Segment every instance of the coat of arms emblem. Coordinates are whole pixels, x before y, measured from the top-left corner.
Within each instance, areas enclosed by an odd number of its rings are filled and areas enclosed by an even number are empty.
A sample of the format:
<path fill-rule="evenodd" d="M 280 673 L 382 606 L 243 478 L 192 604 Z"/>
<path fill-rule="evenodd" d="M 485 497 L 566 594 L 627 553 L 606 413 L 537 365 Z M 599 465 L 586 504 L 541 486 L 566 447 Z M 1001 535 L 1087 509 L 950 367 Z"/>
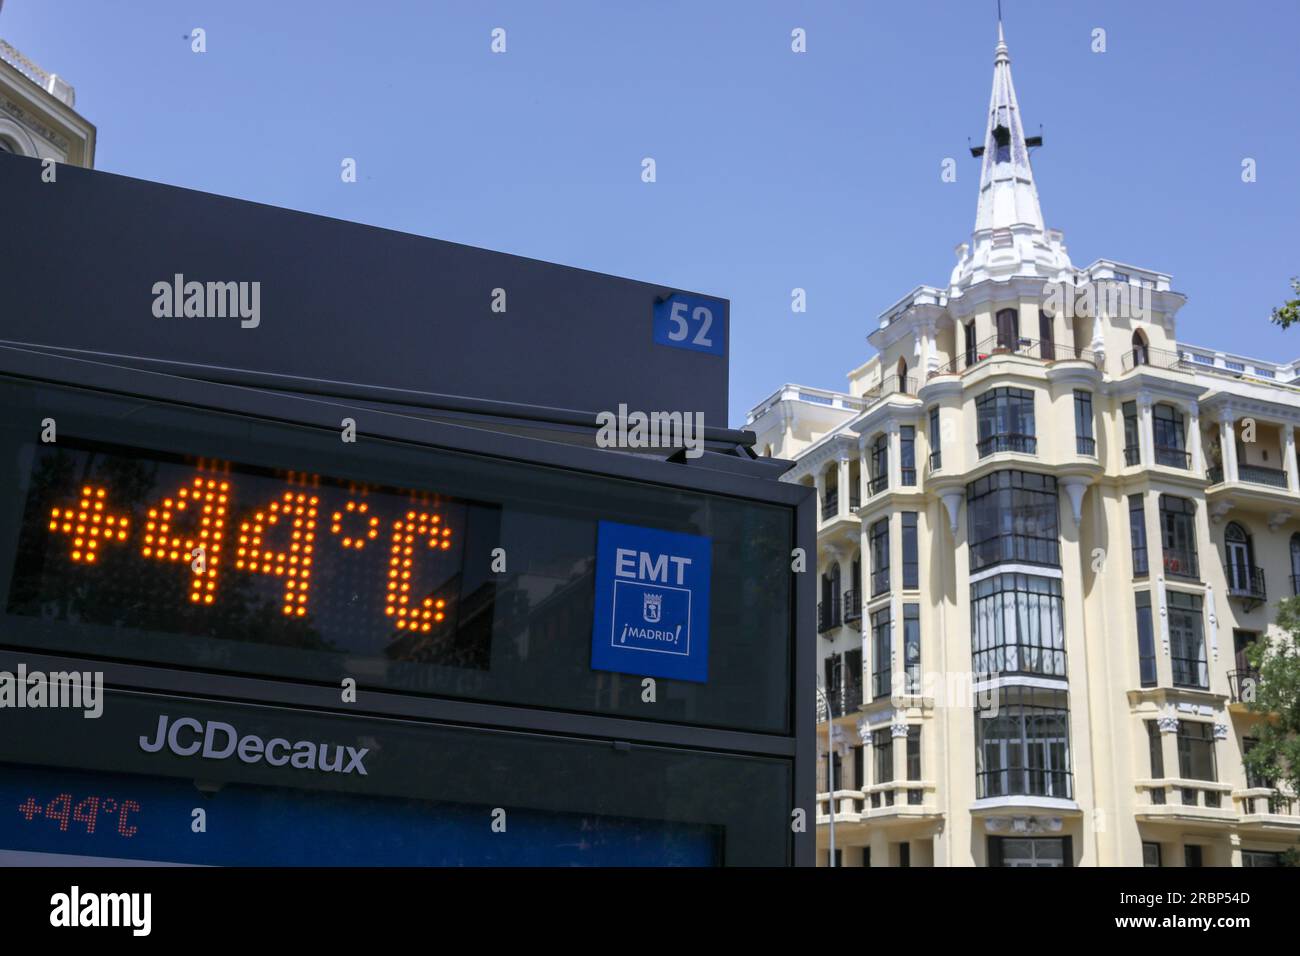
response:
<path fill-rule="evenodd" d="M 643 599 L 643 614 L 644 620 L 648 623 L 657 623 L 661 620 L 662 602 L 662 594 L 657 594 L 645 593 Z"/>

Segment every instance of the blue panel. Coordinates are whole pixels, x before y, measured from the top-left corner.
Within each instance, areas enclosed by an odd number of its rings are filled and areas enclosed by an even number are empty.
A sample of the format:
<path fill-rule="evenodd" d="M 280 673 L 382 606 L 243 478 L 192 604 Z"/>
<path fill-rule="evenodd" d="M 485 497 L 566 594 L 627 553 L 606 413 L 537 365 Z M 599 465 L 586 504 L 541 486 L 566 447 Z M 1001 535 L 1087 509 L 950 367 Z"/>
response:
<path fill-rule="evenodd" d="M 711 540 L 706 537 L 601 521 L 598 530 L 596 577 L 592 643 L 592 669 L 701 682 L 708 681 L 709 591 L 711 572 Z"/>
<path fill-rule="evenodd" d="M 655 304 L 653 320 L 654 340 L 657 344 L 726 356 L 728 318 L 726 301 L 684 293 L 677 293 Z"/>
<path fill-rule="evenodd" d="M 207 794 L 181 779 L 57 770 L 0 764 L 0 849 L 158 862 L 218 865 L 314 866 L 594 866 L 719 865 L 721 848 L 720 829 L 711 826 L 594 815 L 507 808 L 505 833 L 493 833 L 490 807 L 232 784 Z M 193 809 L 206 811 L 206 833 L 192 832 Z"/>

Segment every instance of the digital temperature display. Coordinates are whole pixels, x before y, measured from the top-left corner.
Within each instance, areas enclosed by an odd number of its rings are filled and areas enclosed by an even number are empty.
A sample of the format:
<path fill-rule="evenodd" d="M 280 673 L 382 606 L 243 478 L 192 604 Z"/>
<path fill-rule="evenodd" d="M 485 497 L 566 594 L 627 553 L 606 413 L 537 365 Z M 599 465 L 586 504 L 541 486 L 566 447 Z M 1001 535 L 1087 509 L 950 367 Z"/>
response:
<path fill-rule="evenodd" d="M 373 656 L 391 660 L 485 670 L 489 665 L 495 588 L 489 564 L 499 525 L 499 507 L 421 491 L 346 482 L 304 472 L 274 472 L 211 459 L 187 459 L 105 445 L 69 442 L 61 437 L 57 445 L 35 447 L 8 606 L 9 612 L 71 622 Z"/>

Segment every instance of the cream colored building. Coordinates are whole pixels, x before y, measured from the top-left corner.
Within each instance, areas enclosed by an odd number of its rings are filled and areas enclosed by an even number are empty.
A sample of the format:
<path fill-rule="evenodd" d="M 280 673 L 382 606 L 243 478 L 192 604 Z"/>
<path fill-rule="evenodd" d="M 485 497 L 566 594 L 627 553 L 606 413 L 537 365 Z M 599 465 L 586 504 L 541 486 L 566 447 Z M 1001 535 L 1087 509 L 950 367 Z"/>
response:
<path fill-rule="evenodd" d="M 89 168 L 93 168 L 96 136 L 96 128 L 75 110 L 75 89 L 58 75 L 47 72 L 6 41 L 0 38 L 0 151 Z"/>
<path fill-rule="evenodd" d="M 828 858 L 832 809 L 839 865 L 1269 865 L 1300 840 L 1298 808 L 1246 776 L 1241 758 L 1257 720 L 1241 703 L 1253 687 L 1241 649 L 1268 632 L 1278 598 L 1294 594 L 1300 578 L 1300 501 L 1295 432 L 1300 422 L 1300 362 L 1284 366 L 1184 344 L 1176 338 L 1176 315 L 1185 300 L 1166 274 L 1106 260 L 1072 266 L 1061 233 L 1044 227 L 1023 129 L 1000 27 L 982 168 L 975 228 L 945 287 L 918 286 L 885 311 L 868 338 L 878 354 L 850 373 L 845 393 L 787 384 L 750 412 L 748 423 L 766 454 L 797 461 L 787 478 L 815 486 L 821 503 L 818 539 L 820 680 L 825 693 L 819 733 L 818 842 L 823 865 Z M 833 722 L 834 788 L 827 793 L 827 705 Z"/>

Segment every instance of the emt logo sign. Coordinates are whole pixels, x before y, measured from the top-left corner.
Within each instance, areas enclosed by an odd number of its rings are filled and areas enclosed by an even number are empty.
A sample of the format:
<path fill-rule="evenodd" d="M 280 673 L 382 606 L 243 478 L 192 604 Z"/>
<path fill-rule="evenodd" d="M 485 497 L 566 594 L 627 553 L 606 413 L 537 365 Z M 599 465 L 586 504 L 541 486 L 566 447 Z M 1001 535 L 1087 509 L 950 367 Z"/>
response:
<path fill-rule="evenodd" d="M 709 591 L 711 568 L 711 541 L 706 537 L 601 521 L 599 525 L 596 559 L 596 590 L 592 645 L 592 669 L 706 683 L 708 658 Z"/>

